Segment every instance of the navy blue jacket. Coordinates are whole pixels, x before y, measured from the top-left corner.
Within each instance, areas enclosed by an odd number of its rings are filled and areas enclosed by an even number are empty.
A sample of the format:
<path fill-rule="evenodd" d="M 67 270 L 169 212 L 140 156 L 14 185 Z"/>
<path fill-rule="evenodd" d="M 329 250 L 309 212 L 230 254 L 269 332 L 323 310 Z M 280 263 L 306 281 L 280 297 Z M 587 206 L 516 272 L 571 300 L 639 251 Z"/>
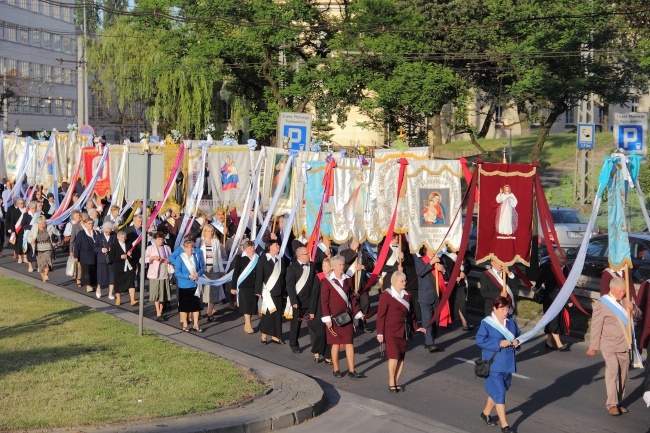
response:
<path fill-rule="evenodd" d="M 476 338 L 477 345 L 483 349 L 481 357 L 485 360 L 489 360 L 495 352 L 497 352 L 490 370 L 491 372 L 510 373 L 516 372 L 515 349 L 513 346 L 501 348 L 499 343 L 506 338 L 500 332 L 490 325 L 484 319 L 481 324 L 477 333 Z M 514 319 L 506 319 L 506 328 L 517 338 L 521 333 Z"/>

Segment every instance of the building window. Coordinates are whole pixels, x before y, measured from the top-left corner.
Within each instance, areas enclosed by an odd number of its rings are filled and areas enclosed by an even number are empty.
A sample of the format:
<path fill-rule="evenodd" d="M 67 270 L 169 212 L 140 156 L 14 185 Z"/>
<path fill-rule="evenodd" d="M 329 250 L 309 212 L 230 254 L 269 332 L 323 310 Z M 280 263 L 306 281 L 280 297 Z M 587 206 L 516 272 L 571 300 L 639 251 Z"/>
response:
<path fill-rule="evenodd" d="M 31 97 L 29 98 L 30 102 L 30 112 L 35 114 L 39 114 L 41 113 L 40 104 L 40 98 L 36 97 Z"/>
<path fill-rule="evenodd" d="M 52 17 L 56 19 L 60 19 L 60 15 L 61 7 L 58 5 L 51 4 Z"/>
<path fill-rule="evenodd" d="M 632 96 L 629 101 L 630 101 L 630 108 L 631 112 L 638 112 L 639 108 L 639 96 Z"/>
<path fill-rule="evenodd" d="M 21 96 L 20 99 L 20 112 L 23 113 L 29 113 L 30 109 L 29 102 L 29 97 L 25 96 Z"/>
<path fill-rule="evenodd" d="M 11 5 L 16 5 L 16 0 L 6 0 L 7 3 Z"/>
<path fill-rule="evenodd" d="M 94 119 L 98 119 L 103 117 L 103 107 L 98 97 L 93 93 L 91 96 L 91 117 Z"/>
<path fill-rule="evenodd" d="M 7 72 L 14 71 L 15 73 L 19 72 L 17 70 L 17 60 L 13 59 L 6 59 L 5 62 L 6 70 Z"/>
<path fill-rule="evenodd" d="M 61 99 L 55 99 L 54 102 L 54 115 L 63 115 L 63 100 Z"/>
<path fill-rule="evenodd" d="M 39 13 L 39 0 L 31 0 L 30 5 L 30 10 L 35 13 Z"/>
<path fill-rule="evenodd" d="M 26 78 L 30 76 L 30 73 L 29 62 L 24 61 L 20 61 L 18 62 L 19 72 L 21 76 Z"/>
<path fill-rule="evenodd" d="M 30 43 L 29 35 L 29 31 L 25 29 L 20 29 L 19 32 L 20 37 L 19 42 L 26 45 Z"/>
<path fill-rule="evenodd" d="M 30 43 L 32 46 L 39 47 L 41 46 L 41 34 L 39 30 L 31 30 L 31 39 Z"/>
<path fill-rule="evenodd" d="M 43 65 L 42 68 L 42 78 L 45 83 L 50 83 L 51 81 L 51 67 L 48 65 Z"/>
<path fill-rule="evenodd" d="M 5 39 L 9 41 L 16 42 L 16 30 L 15 26 L 11 24 L 5 23 Z"/>
<path fill-rule="evenodd" d="M 51 99 L 49 98 L 42 98 L 40 101 L 40 113 L 43 114 L 50 115 L 51 113 Z"/>
<path fill-rule="evenodd" d="M 494 115 L 494 120 L 495 124 L 500 125 L 504 122 L 503 121 L 504 110 L 502 105 L 498 105 L 496 108 Z"/>
<path fill-rule="evenodd" d="M 598 107 L 598 109 L 597 120 L 598 124 L 602 125 L 604 124 L 605 110 L 603 107 Z"/>
<path fill-rule="evenodd" d="M 64 108 L 65 116 L 72 116 L 73 114 L 73 101 L 71 100 L 65 100 L 64 103 Z"/>
<path fill-rule="evenodd" d="M 576 124 L 575 123 L 575 107 L 572 107 L 568 108 L 565 114 L 565 124 L 570 125 Z"/>
<path fill-rule="evenodd" d="M 47 32 L 43 32 L 42 39 L 42 47 L 45 49 L 50 49 L 51 47 L 51 34 Z"/>
<path fill-rule="evenodd" d="M 23 9 L 28 9 L 27 0 L 19 0 L 18 6 Z"/>
<path fill-rule="evenodd" d="M 55 35 L 57 34 L 53 35 L 52 49 L 56 51 L 60 51 L 62 50 L 61 37 L 60 35 Z"/>

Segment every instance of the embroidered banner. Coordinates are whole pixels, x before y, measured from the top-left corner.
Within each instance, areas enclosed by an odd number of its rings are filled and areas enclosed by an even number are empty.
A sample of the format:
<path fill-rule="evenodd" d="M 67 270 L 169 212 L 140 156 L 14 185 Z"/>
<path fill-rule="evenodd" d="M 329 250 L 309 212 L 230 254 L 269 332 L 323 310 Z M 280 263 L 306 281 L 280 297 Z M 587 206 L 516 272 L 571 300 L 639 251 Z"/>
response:
<path fill-rule="evenodd" d="M 327 161 L 311 161 L 307 163 L 312 167 L 307 173 L 307 184 L 305 188 L 305 201 L 306 219 L 304 228 L 307 238 L 311 235 L 314 229 L 322 201 L 325 188 L 323 184 L 323 180 L 327 165 Z M 325 237 L 332 237 L 332 208 L 331 203 L 324 203 L 323 210 L 320 226 L 320 233 Z"/>
<path fill-rule="evenodd" d="M 102 153 L 100 153 L 93 147 L 87 147 L 82 149 L 82 156 L 84 167 L 84 171 L 85 179 L 89 180 L 92 179 L 99 166 L 100 162 L 102 159 Z M 97 194 L 99 198 L 105 197 L 107 193 L 111 192 L 110 162 L 108 158 L 107 158 L 103 165 L 103 166 L 94 186 L 93 193 Z"/>
<path fill-rule="evenodd" d="M 368 240 L 373 243 L 378 243 L 385 236 L 392 217 L 395 204 L 398 193 L 396 180 L 399 174 L 399 158 L 406 158 L 410 164 L 414 164 L 418 161 L 427 161 L 429 152 L 429 148 L 410 148 L 403 152 L 393 149 L 386 149 L 376 150 L 374 161 L 370 162 L 371 166 L 370 175 L 371 182 L 370 197 L 371 207 L 375 212 L 371 219 L 372 223 L 366 226 L 366 232 Z M 406 194 L 407 183 L 404 182 L 399 193 L 400 197 L 394 230 L 397 233 L 404 233 L 408 231 L 409 218 Z"/>
<path fill-rule="evenodd" d="M 3 148 L 4 152 L 4 157 L 6 164 L 6 169 L 5 173 L 7 180 L 15 182 L 20 168 L 26 155 L 26 147 L 27 143 L 26 139 L 9 135 L 10 136 L 5 135 L 4 138 Z"/>
<path fill-rule="evenodd" d="M 260 206 L 263 211 L 268 211 L 271 200 L 276 190 L 280 187 L 281 193 L 278 201 L 272 214 L 279 216 L 290 212 L 293 201 L 293 191 L 292 184 L 296 174 L 292 168 L 287 178 L 281 185 L 280 183 L 283 171 L 289 159 L 288 151 L 278 148 L 266 147 L 267 156 L 264 168 L 264 180 L 262 189 Z"/>
<path fill-rule="evenodd" d="M 332 240 L 340 244 L 346 242 L 351 238 L 355 238 L 362 242 L 367 238 L 366 226 L 372 226 L 373 224 L 369 198 L 370 172 L 369 166 L 365 166 L 360 170 L 358 158 L 339 158 L 334 173 L 334 195 L 331 199 Z"/>
<path fill-rule="evenodd" d="M 494 258 L 508 266 L 518 261 L 529 267 L 530 253 L 530 245 L 532 234 L 533 200 L 533 177 L 536 172 L 536 168 L 529 164 L 506 164 L 484 163 L 479 165 L 479 205 L 476 262 L 480 263 Z"/>
<path fill-rule="evenodd" d="M 250 183 L 251 159 L 249 146 L 227 146 L 208 149 L 208 171 L 210 181 L 206 192 L 206 187 L 204 183 L 204 193 L 209 191 L 209 197 L 212 201 L 213 209 L 223 209 L 227 211 L 236 209 L 241 213 L 243 208 Z M 202 201 L 207 197 L 203 196 Z"/>
<path fill-rule="evenodd" d="M 408 219 L 409 246 L 411 253 L 415 254 L 423 244 L 428 249 L 438 251 L 446 245 L 457 251 L 460 245 L 462 233 L 462 222 L 461 213 L 457 212 L 461 205 L 462 198 L 461 187 L 462 169 L 459 160 L 429 160 L 419 161 L 415 160 L 409 163 L 406 174 L 406 191 Z"/>

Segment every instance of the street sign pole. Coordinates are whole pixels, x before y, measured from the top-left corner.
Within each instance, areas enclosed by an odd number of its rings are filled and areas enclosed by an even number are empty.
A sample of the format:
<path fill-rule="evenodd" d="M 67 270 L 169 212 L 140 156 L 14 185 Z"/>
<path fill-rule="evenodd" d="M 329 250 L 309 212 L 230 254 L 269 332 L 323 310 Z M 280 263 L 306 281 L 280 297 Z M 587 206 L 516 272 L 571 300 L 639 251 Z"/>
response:
<path fill-rule="evenodd" d="M 146 228 L 147 224 L 147 215 L 146 211 L 149 192 L 149 169 L 151 154 L 148 148 L 143 150 L 145 156 L 144 161 L 144 175 L 143 190 L 142 213 L 143 221 L 141 231 L 141 242 L 140 246 L 141 250 L 139 282 L 139 307 L 138 330 L 138 335 L 142 337 L 143 331 L 144 305 L 145 266 L 145 255 L 147 244 L 147 232 Z"/>

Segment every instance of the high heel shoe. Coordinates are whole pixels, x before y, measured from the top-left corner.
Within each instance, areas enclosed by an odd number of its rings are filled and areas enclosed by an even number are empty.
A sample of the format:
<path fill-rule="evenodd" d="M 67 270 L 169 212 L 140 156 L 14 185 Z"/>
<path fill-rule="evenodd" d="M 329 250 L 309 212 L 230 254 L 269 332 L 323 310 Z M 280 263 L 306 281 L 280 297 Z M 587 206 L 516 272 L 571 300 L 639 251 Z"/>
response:
<path fill-rule="evenodd" d="M 551 346 L 547 343 L 545 343 L 545 348 L 548 350 L 557 350 L 557 349 Z"/>
<path fill-rule="evenodd" d="M 559 351 L 563 351 L 567 349 L 568 345 L 566 343 L 556 349 Z"/>
<path fill-rule="evenodd" d="M 400 391 L 398 391 L 396 386 L 389 386 L 388 389 L 389 387 L 389 392 L 396 393 Z"/>
<path fill-rule="evenodd" d="M 496 420 L 490 415 L 485 415 L 482 411 L 480 415 L 480 416 L 482 420 L 484 420 L 488 426 L 495 426 L 498 424 Z"/>

